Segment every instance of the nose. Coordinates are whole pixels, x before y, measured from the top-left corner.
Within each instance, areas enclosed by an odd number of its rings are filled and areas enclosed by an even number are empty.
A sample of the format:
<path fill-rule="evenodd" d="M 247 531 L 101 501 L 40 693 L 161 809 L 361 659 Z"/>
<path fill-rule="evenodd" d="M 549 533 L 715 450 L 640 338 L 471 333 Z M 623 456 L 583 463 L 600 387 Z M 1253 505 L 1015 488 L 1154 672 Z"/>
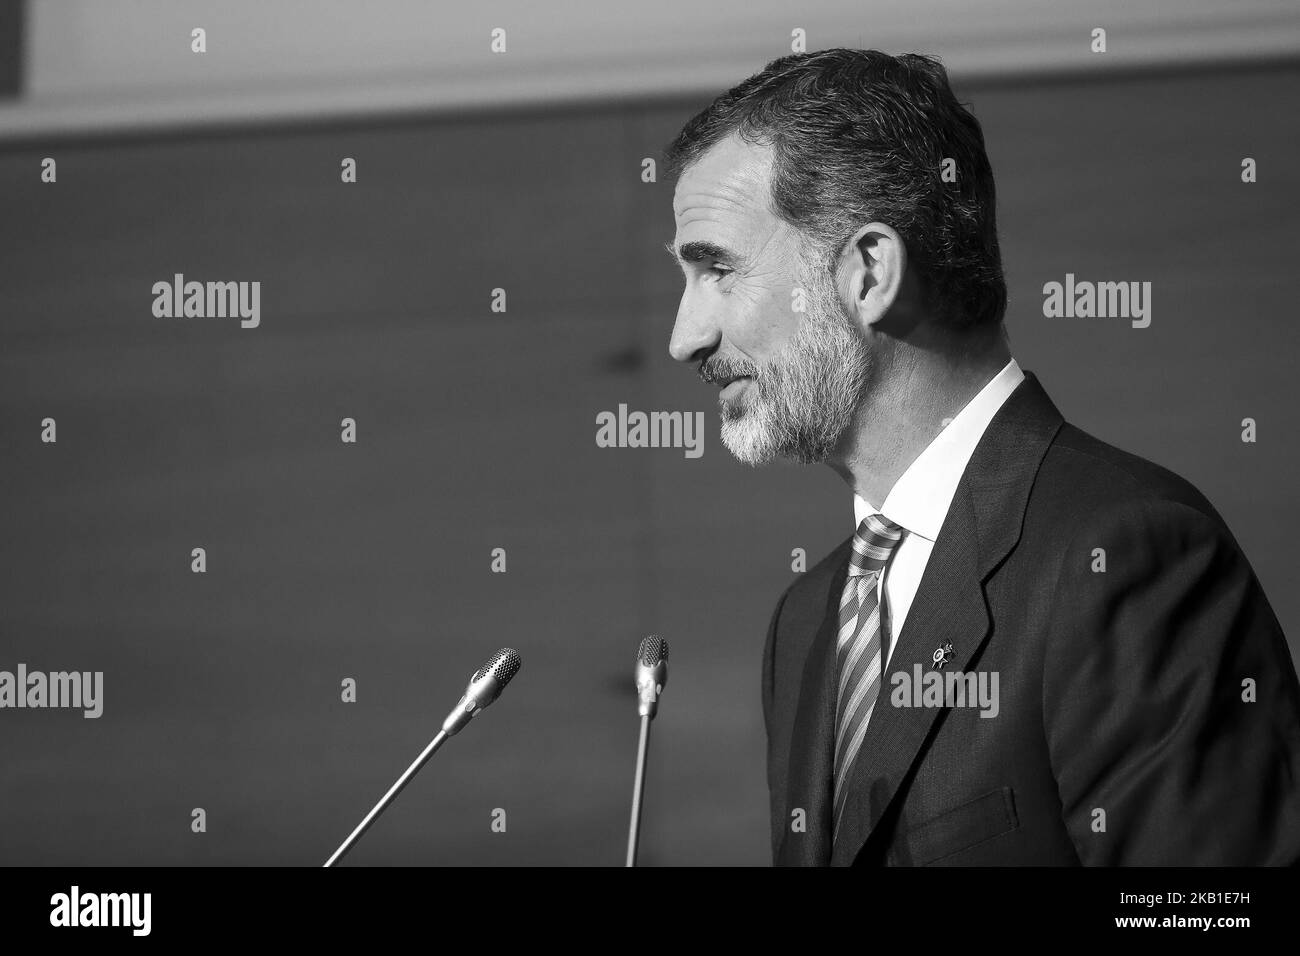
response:
<path fill-rule="evenodd" d="M 698 361 L 715 351 L 720 341 L 720 333 L 717 323 L 711 320 L 703 310 L 693 306 L 689 289 L 682 296 L 669 344 L 669 352 L 672 358 L 680 362 Z"/>

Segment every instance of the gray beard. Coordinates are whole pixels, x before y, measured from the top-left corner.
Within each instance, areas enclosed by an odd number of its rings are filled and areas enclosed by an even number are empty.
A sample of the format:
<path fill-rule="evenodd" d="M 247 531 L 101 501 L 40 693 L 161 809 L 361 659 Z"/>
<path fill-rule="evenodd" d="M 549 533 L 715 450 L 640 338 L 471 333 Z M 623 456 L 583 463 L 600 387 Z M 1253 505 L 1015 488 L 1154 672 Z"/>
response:
<path fill-rule="evenodd" d="M 721 400 L 721 441 L 739 461 L 758 467 L 782 456 L 807 465 L 827 460 L 851 426 L 870 384 L 872 368 L 871 354 L 865 340 L 845 315 L 829 277 L 802 285 L 807 291 L 807 309 L 793 338 L 778 356 L 759 366 L 747 390 L 735 401 Z M 812 272 L 805 265 L 804 276 Z"/>

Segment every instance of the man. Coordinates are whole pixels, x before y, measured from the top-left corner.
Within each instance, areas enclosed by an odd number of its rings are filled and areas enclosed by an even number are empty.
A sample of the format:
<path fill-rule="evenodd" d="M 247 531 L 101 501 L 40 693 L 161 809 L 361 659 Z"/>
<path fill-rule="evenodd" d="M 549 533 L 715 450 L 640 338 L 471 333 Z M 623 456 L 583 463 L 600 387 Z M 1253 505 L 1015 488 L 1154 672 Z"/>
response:
<path fill-rule="evenodd" d="M 1035 865 L 1290 864 L 1300 861 L 1300 684 L 1278 623 L 1235 539 L 1208 501 L 1184 479 L 1066 424 L 1036 378 L 1013 360 L 1003 324 L 1006 296 L 996 232 L 994 184 L 979 124 L 955 99 L 943 68 L 933 59 L 851 49 L 784 57 L 722 96 L 687 124 L 667 152 L 676 185 L 674 251 L 687 278 L 669 351 L 719 387 L 723 442 L 738 459 L 756 465 L 780 456 L 831 466 L 855 492 L 855 533 L 781 595 L 771 620 L 762 667 L 774 860 L 783 865 Z"/>

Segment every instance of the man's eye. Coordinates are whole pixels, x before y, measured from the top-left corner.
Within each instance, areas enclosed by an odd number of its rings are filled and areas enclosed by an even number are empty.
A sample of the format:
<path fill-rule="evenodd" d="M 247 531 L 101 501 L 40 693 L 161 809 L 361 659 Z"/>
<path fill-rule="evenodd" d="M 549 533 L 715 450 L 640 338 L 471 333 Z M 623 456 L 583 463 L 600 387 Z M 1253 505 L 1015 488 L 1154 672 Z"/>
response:
<path fill-rule="evenodd" d="M 715 277 L 720 278 L 731 273 L 734 270 L 715 264 L 708 269 L 708 272 Z"/>

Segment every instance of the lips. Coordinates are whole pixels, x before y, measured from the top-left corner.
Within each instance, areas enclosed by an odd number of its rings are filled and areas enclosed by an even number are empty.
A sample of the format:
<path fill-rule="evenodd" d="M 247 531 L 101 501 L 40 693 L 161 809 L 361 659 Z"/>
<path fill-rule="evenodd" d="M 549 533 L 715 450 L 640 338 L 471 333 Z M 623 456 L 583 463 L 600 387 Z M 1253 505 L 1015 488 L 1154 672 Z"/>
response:
<path fill-rule="evenodd" d="M 720 397 L 727 398 L 735 397 L 738 393 L 746 388 L 751 379 L 747 376 L 737 376 L 726 380 L 720 393 Z"/>

